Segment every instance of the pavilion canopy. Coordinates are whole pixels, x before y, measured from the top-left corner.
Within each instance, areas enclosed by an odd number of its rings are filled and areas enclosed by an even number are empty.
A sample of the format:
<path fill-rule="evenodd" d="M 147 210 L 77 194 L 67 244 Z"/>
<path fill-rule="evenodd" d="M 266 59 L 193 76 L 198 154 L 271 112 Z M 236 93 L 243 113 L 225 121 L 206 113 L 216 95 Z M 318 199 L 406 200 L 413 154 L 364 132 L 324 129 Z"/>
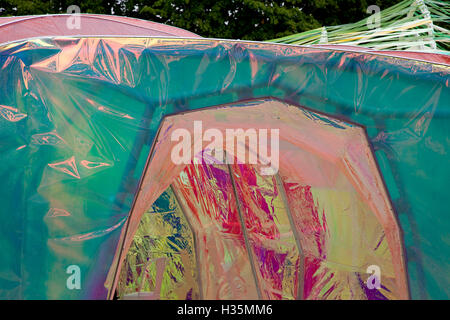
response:
<path fill-rule="evenodd" d="M 200 36 L 186 30 L 175 27 L 140 19 L 125 17 L 108 15 L 90 14 L 71 15 L 67 14 L 54 14 L 52 15 L 42 15 L 7 17 L 0 17 L 0 43 L 8 42 L 37 37 L 60 36 L 158 36 L 169 37 L 173 36 L 184 37 L 198 37 Z M 68 28 L 67 24 L 69 19 L 75 18 L 80 19 L 78 28 Z"/>
<path fill-rule="evenodd" d="M 210 243 L 229 246 L 228 238 L 234 236 L 231 250 L 214 251 L 199 247 L 200 262 L 216 268 L 216 273 L 201 272 L 203 291 L 193 288 L 191 296 L 236 297 L 241 285 L 225 287 L 238 277 L 246 277 L 245 285 L 253 296 L 298 298 L 301 280 L 304 298 L 348 297 L 347 282 L 357 289 L 355 297 L 372 297 L 364 288 L 365 269 L 373 262 L 382 268 L 382 284 L 387 289 L 375 298 L 448 298 L 450 287 L 448 233 L 450 226 L 447 206 L 449 130 L 449 65 L 441 62 L 364 49 L 306 46 L 200 38 L 186 31 L 150 23 L 134 25 L 126 19 L 87 16 L 84 20 L 88 34 L 101 24 L 111 25 L 98 36 L 66 34 L 64 16 L 5 20 L 1 29 L 43 20 L 56 21 L 54 30 L 19 27 L 15 37 L 0 45 L 0 169 L 1 229 L 0 297 L 19 299 L 102 299 L 113 296 L 115 288 L 124 289 L 120 276 L 144 216 L 160 237 L 149 241 L 174 244 L 174 221 L 182 221 L 181 209 L 189 219 L 197 215 L 200 221 L 191 228 L 192 233 L 210 238 Z M 171 146 L 165 135 L 173 127 L 195 118 L 202 111 L 206 123 L 226 130 L 226 125 L 261 126 L 280 129 L 280 174 L 272 179 L 262 179 L 253 166 L 196 166 L 174 167 L 162 146 Z M 77 265 L 83 274 L 79 291 L 67 289 L 67 266 Z M 218 236 L 206 235 L 203 225 L 230 228 Z M 179 254 L 170 265 L 190 264 L 194 255 Z M 153 215 L 167 211 L 179 210 L 167 224 Z M 295 275 L 296 263 L 312 266 L 304 269 L 304 276 Z M 188 298 L 189 287 L 178 289 L 176 297 Z M 184 278 L 176 272 L 161 276 L 167 280 Z M 259 212 L 256 204 L 268 204 L 267 212 Z M 161 275 L 161 259 L 151 271 Z M 332 275 L 339 274 L 340 283 L 327 282 Z M 195 284 L 196 274 L 184 283 Z M 348 236 L 358 234 L 360 241 L 354 241 Z M 214 252 L 231 254 L 213 258 Z M 244 231 L 247 235 L 245 250 L 242 242 Z M 270 204 L 277 204 L 277 210 L 270 210 Z M 243 213 L 237 220 L 238 205 Z M 266 221 L 276 215 L 280 220 Z M 126 24 L 131 30 L 119 30 Z M 214 188 L 220 181 L 224 188 Z M 297 240 L 295 232 L 305 237 Z M 210 281 L 216 274 L 219 282 Z"/>

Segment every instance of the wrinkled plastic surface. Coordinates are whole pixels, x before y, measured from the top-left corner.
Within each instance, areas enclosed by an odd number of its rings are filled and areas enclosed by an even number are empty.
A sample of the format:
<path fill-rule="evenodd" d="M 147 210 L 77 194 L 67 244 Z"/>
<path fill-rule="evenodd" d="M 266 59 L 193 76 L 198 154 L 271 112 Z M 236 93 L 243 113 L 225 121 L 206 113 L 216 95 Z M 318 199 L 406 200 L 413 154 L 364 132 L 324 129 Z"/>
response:
<path fill-rule="evenodd" d="M 296 106 L 269 98 L 261 100 L 251 100 L 167 117 L 162 124 L 131 215 L 131 221 L 140 221 L 141 209 L 149 206 L 169 182 L 197 240 L 196 251 L 199 259 L 198 270 L 202 297 L 209 299 L 249 299 L 257 297 L 265 299 L 395 299 L 408 297 L 403 246 L 398 225 L 366 138 L 363 128 Z M 191 164 L 181 163 L 173 167 L 168 159 L 177 153 L 179 142 L 171 136 L 182 129 L 190 133 Z M 237 144 L 246 147 L 248 155 L 257 155 L 262 162 L 257 163 L 237 153 L 227 132 L 240 129 L 249 132 L 254 129 L 257 142 L 250 138 Z M 216 159 L 210 154 L 211 144 L 200 142 L 201 136 L 194 124 L 200 122 L 205 135 L 211 130 L 220 131 L 219 154 L 226 154 L 227 162 L 218 154 Z M 364 280 L 367 267 L 375 265 L 382 269 L 381 290 L 368 290 Z M 270 139 L 270 150 L 264 151 L 257 145 L 265 142 L 265 137 Z M 132 239 L 133 231 L 130 224 L 126 240 Z M 138 232 L 149 228 L 140 222 Z M 214 165 L 204 163 L 214 161 Z"/>
<path fill-rule="evenodd" d="M 384 55 L 407 58 L 425 61 L 443 64 L 450 65 L 450 53 L 446 52 L 439 53 L 435 53 L 423 51 L 412 51 L 400 50 L 396 51 L 392 50 L 384 50 L 380 51 L 364 47 L 349 45 L 342 45 L 330 44 L 328 45 L 325 44 L 321 45 L 314 45 L 314 47 L 322 48 L 326 48 L 334 50 L 345 50 L 361 52 L 367 52 Z"/>
<path fill-rule="evenodd" d="M 269 98 L 260 100 L 250 100 L 167 117 L 162 124 L 131 215 L 131 221 L 139 221 L 138 234 L 149 228 L 141 219 L 142 209 L 151 205 L 161 189 L 169 182 L 197 240 L 195 250 L 199 259 L 198 271 L 202 297 L 208 299 L 252 299 L 256 297 L 267 299 L 406 299 L 408 295 L 403 249 L 399 228 L 367 141 L 363 128 L 296 106 Z M 179 141 L 172 134 L 181 130 L 190 133 L 189 148 L 180 152 L 192 155 L 189 163 L 172 164 L 168 159 L 178 152 Z M 259 155 L 259 163 L 236 152 L 233 141 L 227 131 L 245 130 L 250 136 L 255 129 L 255 136 L 237 144 L 246 148 L 248 155 Z M 381 288 L 368 290 L 364 280 L 367 267 L 377 265 L 382 271 Z M 212 130 L 222 132 L 214 138 L 222 140 L 212 156 L 210 143 L 201 143 L 201 135 L 193 124 L 200 122 L 205 135 Z M 259 146 L 266 137 L 271 141 L 266 153 Z M 133 233 L 130 224 L 126 240 L 131 240 Z M 224 161 L 220 155 L 225 153 L 228 160 Z M 127 260 L 133 260 L 133 255 L 128 254 Z M 134 246 L 141 240 L 133 239 Z M 159 172 L 169 172 L 161 177 Z M 124 275 L 127 268 L 121 268 Z"/>
<path fill-rule="evenodd" d="M 133 244 L 127 254 L 127 260 L 123 268 L 117 291 L 118 298 L 123 299 L 128 295 L 138 292 L 156 292 L 155 297 L 162 299 L 199 299 L 199 291 L 197 270 L 198 266 L 194 238 L 189 223 L 186 219 L 175 195 L 170 187 L 162 194 L 141 219 L 140 227 L 134 237 Z M 157 266 L 158 260 L 162 260 L 163 272 L 159 275 Z"/>
<path fill-rule="evenodd" d="M 1 230 L 0 297 L 5 298 L 106 298 L 108 291 L 104 284 L 118 248 L 119 239 L 132 205 L 151 145 L 163 115 L 252 98 L 272 96 L 360 124 L 365 127 L 402 229 L 406 251 L 409 286 L 412 298 L 449 298 L 449 222 L 446 201 L 449 173 L 447 152 L 450 143 L 449 108 L 449 66 L 361 52 L 346 52 L 327 49 L 203 39 L 91 38 L 54 38 L 15 43 L 0 48 L 0 160 Z M 66 267 L 77 264 L 82 270 L 81 290 L 68 290 Z"/>

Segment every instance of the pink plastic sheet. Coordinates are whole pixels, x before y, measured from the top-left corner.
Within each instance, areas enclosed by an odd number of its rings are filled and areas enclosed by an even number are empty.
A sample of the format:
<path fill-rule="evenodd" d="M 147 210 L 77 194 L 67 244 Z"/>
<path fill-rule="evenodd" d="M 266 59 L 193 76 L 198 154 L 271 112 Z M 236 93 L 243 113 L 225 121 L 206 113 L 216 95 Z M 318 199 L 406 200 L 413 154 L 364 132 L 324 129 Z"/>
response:
<path fill-rule="evenodd" d="M 29 16 L 7 17 L 0 17 L 0 43 L 8 42 L 35 37 L 50 36 L 150 36 L 158 36 L 199 37 L 199 36 L 186 30 L 175 27 L 140 19 L 117 16 L 89 14 L 69 15 L 61 14 L 57 15 Z M 78 23 L 80 27 L 72 28 L 67 27 L 68 22 L 72 23 L 70 19 L 79 19 Z"/>

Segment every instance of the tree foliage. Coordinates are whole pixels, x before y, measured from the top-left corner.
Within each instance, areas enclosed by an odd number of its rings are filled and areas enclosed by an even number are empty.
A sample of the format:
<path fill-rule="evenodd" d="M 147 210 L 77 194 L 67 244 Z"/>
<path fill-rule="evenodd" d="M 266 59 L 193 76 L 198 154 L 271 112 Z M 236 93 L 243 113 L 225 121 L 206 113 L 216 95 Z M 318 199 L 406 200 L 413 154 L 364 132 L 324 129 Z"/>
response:
<path fill-rule="evenodd" d="M 335 25 L 354 22 L 368 16 L 367 9 L 370 4 L 375 4 L 384 9 L 400 1 L 398 0 L 251 0 L 119 0 L 114 1 L 96 0 L 80 1 L 0 0 L 0 15 L 24 15 L 54 13 L 65 13 L 70 5 L 78 5 L 83 13 L 113 14 L 150 20 L 175 26 L 191 31 L 205 37 L 257 40 L 267 40 L 305 31 L 325 25 Z"/>

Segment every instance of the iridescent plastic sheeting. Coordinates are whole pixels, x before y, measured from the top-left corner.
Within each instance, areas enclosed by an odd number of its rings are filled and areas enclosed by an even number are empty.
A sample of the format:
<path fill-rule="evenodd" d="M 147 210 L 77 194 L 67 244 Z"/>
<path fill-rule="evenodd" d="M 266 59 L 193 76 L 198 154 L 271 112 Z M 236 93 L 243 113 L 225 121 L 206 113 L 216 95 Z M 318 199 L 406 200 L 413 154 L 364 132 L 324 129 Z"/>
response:
<path fill-rule="evenodd" d="M 62 36 L 101 36 L 105 35 L 121 37 L 126 36 L 144 36 L 148 37 L 153 36 L 174 37 L 199 37 L 198 35 L 183 29 L 163 24 L 141 19 L 112 15 L 91 14 L 48 14 L 44 15 L 0 17 L 0 43 L 3 43 L 37 37 Z"/>
<path fill-rule="evenodd" d="M 259 283 L 261 299 L 296 299 L 301 297 L 300 287 L 303 281 L 301 251 L 297 238 L 290 222 L 289 212 L 281 192 L 275 176 L 261 176 L 257 168 L 242 164 L 234 164 L 231 168 L 232 176 L 235 181 L 238 197 L 244 222 L 248 235 L 248 240 L 252 250 L 252 257 L 254 261 L 256 278 Z"/>
<path fill-rule="evenodd" d="M 197 237 L 201 286 L 204 293 L 203 298 L 216 299 L 232 298 L 295 299 L 383 299 L 408 298 L 408 291 L 400 231 L 362 128 L 271 99 L 256 100 L 172 116 L 165 119 L 160 129 L 152 159 L 145 173 L 141 191 L 136 200 L 136 208 L 145 208 L 158 194 L 147 188 L 146 181 L 153 187 L 174 181 L 172 186 Z M 171 138 L 173 133 L 181 128 L 191 131 L 191 137 L 196 137 L 194 121 L 201 121 L 204 132 L 210 129 L 220 130 L 226 139 L 220 147 L 227 155 L 234 152 L 225 131 L 231 129 L 274 129 L 279 130 L 279 177 L 275 175 L 260 175 L 262 164 L 254 166 L 242 163 L 211 165 L 207 164 L 179 165 L 164 176 L 164 183 L 153 175 L 157 172 L 166 172 L 171 163 L 165 160 L 179 142 Z M 383 272 L 380 290 L 368 290 L 364 280 L 367 267 L 377 265 Z M 261 151 L 248 139 L 244 141 L 249 154 Z M 192 163 L 197 163 L 205 148 L 193 153 Z M 131 212 L 132 219 L 140 220 L 138 209 Z M 199 141 L 192 139 L 192 151 Z M 211 146 L 206 143 L 203 148 Z"/>
<path fill-rule="evenodd" d="M 199 290 L 196 270 L 198 269 L 193 236 L 188 223 L 172 190 L 169 188 L 153 205 L 151 209 L 142 217 L 141 226 L 134 238 L 133 247 L 128 251 L 127 262 L 123 269 L 119 289 L 119 298 L 123 298 L 127 295 L 137 292 L 155 292 L 155 299 L 199 299 Z M 159 259 L 162 264 L 163 273 L 159 280 L 157 263 Z M 158 289 L 158 281 L 161 282 Z"/>
<path fill-rule="evenodd" d="M 185 169 L 174 184 L 174 188 L 179 195 L 197 238 L 197 249 L 200 263 L 199 267 L 200 279 L 203 292 L 202 299 L 257 299 L 256 284 L 252 275 L 251 262 L 247 253 L 249 249 L 244 240 L 244 231 L 239 221 L 240 218 L 231 180 L 226 165 L 214 165 L 200 166 L 194 165 Z"/>
<path fill-rule="evenodd" d="M 377 162 L 402 231 L 409 291 L 412 298 L 448 298 L 450 294 L 448 231 L 450 227 L 448 216 L 446 188 L 450 174 L 447 164 L 450 135 L 448 104 L 449 98 L 449 66 L 364 52 L 234 41 L 201 39 L 123 38 L 62 38 L 42 38 L 0 46 L 0 176 L 2 180 L 0 191 L 2 201 L 0 243 L 3 250 L 0 265 L 0 297 L 5 298 L 91 298 L 102 299 L 107 297 L 118 271 L 118 260 L 127 256 L 123 239 L 131 244 L 133 234 L 140 222 L 137 215 L 126 221 L 131 211 L 140 210 L 143 214 L 172 183 L 166 180 L 174 168 L 148 175 L 143 182 L 143 194 L 155 194 L 145 202 L 146 207 L 133 206 L 134 199 L 139 197 L 138 185 L 163 116 L 252 98 L 275 97 L 364 127 Z M 326 201 L 332 201 L 339 192 L 304 186 L 291 189 L 312 212 L 331 211 Z M 80 266 L 82 277 L 80 290 L 69 290 L 66 286 L 68 265 Z M 338 283 L 365 281 L 367 274 L 354 270 L 339 275 Z M 356 193 L 342 198 L 366 210 L 361 201 L 365 194 Z M 319 298 L 327 291 L 325 283 L 321 290 L 304 289 L 305 298 Z M 312 261 L 313 268 L 319 268 L 317 282 L 325 280 L 328 266 Z M 386 245 L 382 243 L 373 254 L 383 263 Z M 329 225 L 342 225 L 331 221 L 327 217 L 327 233 L 333 240 L 335 235 Z M 284 189 L 289 203 L 291 182 L 284 180 Z M 291 286 L 283 284 L 282 289 L 287 298 L 292 295 Z M 367 245 L 372 245 L 377 238 L 377 232 L 369 234 Z M 146 179 L 156 179 L 164 184 L 151 186 Z M 322 199 L 312 207 L 311 198 Z M 161 151 L 154 147 L 154 158 Z M 305 279 L 310 270 L 305 264 Z M 320 240 L 332 246 L 330 239 Z M 389 271 L 384 279 L 391 281 Z"/>

